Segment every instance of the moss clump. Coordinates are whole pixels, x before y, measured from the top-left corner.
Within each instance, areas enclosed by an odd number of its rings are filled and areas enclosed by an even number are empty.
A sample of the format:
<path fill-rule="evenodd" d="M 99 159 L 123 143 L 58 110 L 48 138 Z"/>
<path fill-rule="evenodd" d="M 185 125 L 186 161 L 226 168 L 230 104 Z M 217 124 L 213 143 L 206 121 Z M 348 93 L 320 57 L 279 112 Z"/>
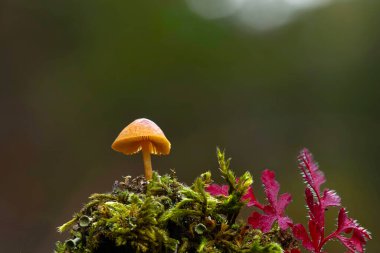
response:
<path fill-rule="evenodd" d="M 212 181 L 210 172 L 206 172 L 196 179 L 190 187 L 178 181 L 175 174 L 161 176 L 154 172 L 152 180 L 148 182 L 142 177 L 131 178 L 127 177 L 121 182 L 116 181 L 112 192 L 104 194 L 93 194 L 87 204 L 69 221 L 57 229 L 61 232 L 70 229 L 71 238 L 63 242 L 57 242 L 55 253 L 95 253 L 106 252 L 110 253 L 123 252 L 175 252 L 179 253 L 188 252 L 227 252 L 278 253 L 283 252 L 274 231 L 265 235 L 260 231 L 249 228 L 246 224 L 235 221 L 244 203 L 240 199 L 253 182 L 251 175 L 247 172 L 237 180 L 233 172 L 229 168 L 229 159 L 225 159 L 224 154 L 218 150 L 218 159 L 222 175 L 229 185 L 229 197 L 212 197 L 205 189 Z"/>

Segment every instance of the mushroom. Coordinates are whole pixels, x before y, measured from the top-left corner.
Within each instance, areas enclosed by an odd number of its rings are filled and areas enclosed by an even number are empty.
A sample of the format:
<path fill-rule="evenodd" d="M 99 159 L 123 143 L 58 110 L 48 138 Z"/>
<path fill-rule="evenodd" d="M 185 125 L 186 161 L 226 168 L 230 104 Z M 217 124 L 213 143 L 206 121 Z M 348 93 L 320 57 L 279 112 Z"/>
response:
<path fill-rule="evenodd" d="M 129 155 L 137 153 L 142 149 L 143 161 L 144 161 L 145 177 L 149 181 L 152 177 L 151 154 L 160 155 L 166 155 L 170 153 L 171 144 L 170 143 L 165 136 L 162 130 L 152 121 L 148 119 L 142 118 L 141 119 L 137 119 L 124 128 L 116 139 L 112 145 L 113 149 L 124 154 Z"/>

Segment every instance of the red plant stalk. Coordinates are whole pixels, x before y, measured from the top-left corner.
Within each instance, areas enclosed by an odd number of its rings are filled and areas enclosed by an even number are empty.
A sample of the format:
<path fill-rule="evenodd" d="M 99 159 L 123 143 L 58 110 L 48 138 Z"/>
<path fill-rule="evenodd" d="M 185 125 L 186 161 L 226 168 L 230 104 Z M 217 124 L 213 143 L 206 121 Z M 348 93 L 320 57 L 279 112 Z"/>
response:
<path fill-rule="evenodd" d="M 359 225 L 356 221 L 348 217 L 345 209 L 341 208 L 339 212 L 337 229 L 329 235 L 325 237 L 325 212 L 329 206 L 341 206 L 341 200 L 334 190 L 325 189 L 321 194 L 320 187 L 326 180 L 322 171 L 320 171 L 311 154 L 307 149 L 303 149 L 298 157 L 299 161 L 299 167 L 306 184 L 305 195 L 306 201 L 309 211 L 309 223 L 308 221 L 309 235 L 306 231 L 305 227 L 301 224 L 292 225 L 292 230 L 295 237 L 302 241 L 302 245 L 307 249 L 315 253 L 322 253 L 323 247 L 329 240 L 336 239 L 340 241 L 348 250 L 350 252 L 364 252 L 364 247 L 366 243 L 366 240 L 371 239 L 370 233 Z M 345 236 L 342 234 L 352 234 L 351 238 Z"/>

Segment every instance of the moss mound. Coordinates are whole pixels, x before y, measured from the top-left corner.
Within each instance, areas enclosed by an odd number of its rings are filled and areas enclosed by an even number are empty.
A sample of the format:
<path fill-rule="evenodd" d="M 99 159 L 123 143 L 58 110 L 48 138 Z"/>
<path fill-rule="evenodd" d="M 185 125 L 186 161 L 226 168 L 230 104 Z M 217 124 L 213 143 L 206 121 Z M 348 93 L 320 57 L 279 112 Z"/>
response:
<path fill-rule="evenodd" d="M 141 176 L 136 178 L 126 177 L 120 182 L 116 181 L 111 193 L 90 195 L 89 201 L 72 219 L 57 229 L 61 232 L 70 230 L 71 238 L 63 242 L 57 242 L 55 253 L 95 253 L 106 252 L 110 253 L 125 252 L 211 252 L 215 253 L 224 252 L 281 253 L 289 242 L 285 235 L 278 231 L 272 231 L 266 235 L 260 231 L 249 228 L 244 222 L 235 222 L 241 208 L 245 203 L 240 199 L 253 182 L 251 175 L 247 172 L 236 180 L 234 173 L 229 168 L 229 160 L 224 158 L 224 153 L 218 152 L 220 171 L 230 187 L 229 196 L 214 197 L 205 191 L 205 187 L 212 183 L 211 173 L 207 172 L 198 177 L 190 187 L 178 181 L 174 172 L 168 175 L 153 174 L 153 178 L 148 182 Z"/>

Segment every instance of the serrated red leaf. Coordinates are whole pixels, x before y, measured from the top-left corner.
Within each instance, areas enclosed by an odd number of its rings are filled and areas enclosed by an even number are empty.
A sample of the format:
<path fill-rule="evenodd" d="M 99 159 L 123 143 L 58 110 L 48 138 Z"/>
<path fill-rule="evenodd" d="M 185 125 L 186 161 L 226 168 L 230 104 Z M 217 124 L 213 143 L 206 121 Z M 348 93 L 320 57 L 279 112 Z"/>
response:
<path fill-rule="evenodd" d="M 336 231 L 325 237 L 325 212 L 329 206 L 341 206 L 341 199 L 334 190 L 324 189 L 322 195 L 320 188 L 322 184 L 326 181 L 325 177 L 322 171 L 320 171 L 310 152 L 306 149 L 303 149 L 298 158 L 301 172 L 307 186 L 305 190 L 305 198 L 309 212 L 309 220 L 308 224 L 309 232 L 309 236 L 307 233 L 305 227 L 299 224 L 293 226 L 292 230 L 295 237 L 302 241 L 303 246 L 307 249 L 315 253 L 321 253 L 324 246 L 329 240 L 337 239 L 351 252 L 364 252 L 364 247 L 366 243 L 366 240 L 371 239 L 370 233 L 360 226 L 355 220 L 348 218 L 347 214 L 344 208 L 341 208 L 338 217 L 338 223 Z M 344 234 L 352 234 L 351 237 L 344 236 Z"/>
<path fill-rule="evenodd" d="M 312 155 L 307 149 L 303 149 L 298 157 L 299 165 L 299 167 L 302 172 L 303 177 L 309 186 L 314 190 L 316 195 L 320 195 L 320 187 L 326 180 L 324 175 L 322 171 L 320 171 L 317 164 L 314 160 Z"/>
<path fill-rule="evenodd" d="M 332 206 L 340 206 L 341 204 L 341 200 L 337 193 L 333 190 L 325 189 L 323 193 L 323 195 L 321 199 L 322 204 L 322 208 L 326 208 Z"/>
<path fill-rule="evenodd" d="M 339 240 L 344 246 L 352 252 L 364 252 L 364 247 L 368 239 L 371 239 L 371 236 L 369 232 L 358 224 L 356 221 L 348 217 L 346 210 L 343 208 L 341 208 L 339 213 L 338 220 L 338 226 L 335 232 L 330 235 L 331 239 L 335 238 Z M 343 235 L 345 234 L 352 234 L 350 238 Z"/>

